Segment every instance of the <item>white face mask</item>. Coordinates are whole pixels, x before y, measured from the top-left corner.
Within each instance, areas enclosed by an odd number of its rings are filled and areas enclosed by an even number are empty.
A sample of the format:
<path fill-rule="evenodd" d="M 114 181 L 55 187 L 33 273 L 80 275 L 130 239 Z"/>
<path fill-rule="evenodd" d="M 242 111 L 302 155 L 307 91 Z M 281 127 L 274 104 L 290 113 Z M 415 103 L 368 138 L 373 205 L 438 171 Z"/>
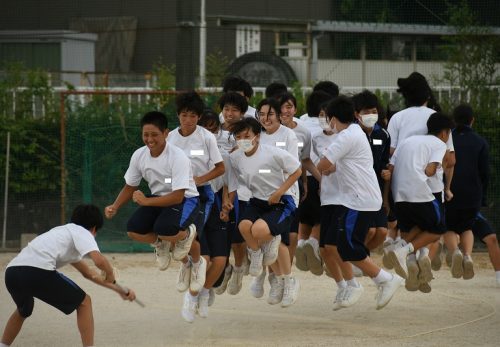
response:
<path fill-rule="evenodd" d="M 251 139 L 243 139 L 237 140 L 237 146 L 245 152 L 250 152 L 254 147 L 253 141 L 255 138 L 255 137 Z"/>
<path fill-rule="evenodd" d="M 366 115 L 361 115 L 361 124 L 368 128 L 373 128 L 376 123 L 378 120 L 378 114 L 364 114 Z"/>
<path fill-rule="evenodd" d="M 321 128 L 325 131 L 331 131 L 332 129 L 329 123 L 326 119 L 326 117 L 319 117 L 319 124 Z"/>

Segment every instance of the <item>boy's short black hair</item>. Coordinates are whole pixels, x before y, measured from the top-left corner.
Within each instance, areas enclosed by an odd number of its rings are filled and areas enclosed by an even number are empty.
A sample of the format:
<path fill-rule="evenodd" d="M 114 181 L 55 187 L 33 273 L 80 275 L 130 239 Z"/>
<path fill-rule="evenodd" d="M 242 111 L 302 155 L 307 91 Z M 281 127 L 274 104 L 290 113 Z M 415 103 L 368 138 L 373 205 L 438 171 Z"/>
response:
<path fill-rule="evenodd" d="M 279 98 L 282 94 L 287 92 L 288 90 L 286 85 L 282 83 L 278 82 L 272 82 L 266 87 L 265 92 L 265 97 L 268 98 Z"/>
<path fill-rule="evenodd" d="M 90 204 L 83 204 L 75 207 L 75 209 L 73 210 L 70 222 L 83 227 L 88 230 L 94 227 L 96 228 L 96 231 L 103 226 L 103 218 L 102 214 L 100 210 L 97 206 Z"/>
<path fill-rule="evenodd" d="M 232 128 L 231 129 L 231 133 L 236 136 L 238 134 L 244 131 L 250 130 L 256 135 L 260 134 L 262 130 L 261 124 L 254 118 L 250 117 L 247 117 L 233 124 Z"/>
<path fill-rule="evenodd" d="M 225 105 L 230 105 L 234 106 L 239 109 L 242 114 L 244 114 L 248 109 L 248 103 L 246 98 L 240 94 L 236 92 L 227 92 L 221 96 L 218 102 L 221 109 L 223 109 Z"/>
<path fill-rule="evenodd" d="M 280 106 L 283 106 L 287 101 L 291 101 L 296 109 L 297 107 L 297 101 L 295 97 L 292 93 L 287 92 L 280 95 L 280 99 L 279 100 Z"/>
<path fill-rule="evenodd" d="M 318 91 L 323 91 L 327 93 L 333 98 L 339 96 L 339 89 L 338 85 L 331 81 L 319 81 L 313 88 L 313 92 Z"/>
<path fill-rule="evenodd" d="M 151 124 L 157 127 L 162 132 L 168 129 L 168 120 L 165 114 L 161 112 L 157 111 L 151 111 L 147 113 L 141 118 L 140 124 L 141 128 L 145 125 L 147 124 Z"/>
<path fill-rule="evenodd" d="M 324 91 L 321 90 L 317 91 L 313 91 L 308 97 L 306 101 L 306 110 L 309 117 L 318 117 L 320 112 L 325 106 L 333 97 L 329 94 Z"/>
<path fill-rule="evenodd" d="M 454 124 L 451 118 L 449 117 L 445 114 L 440 112 L 437 112 L 432 114 L 429 118 L 427 122 L 428 133 L 432 135 L 438 135 L 441 131 L 446 130 L 450 130 L 454 128 Z"/>
<path fill-rule="evenodd" d="M 402 94 L 405 100 L 407 107 L 421 106 L 430 99 L 432 94 L 431 89 L 425 77 L 421 74 L 417 72 L 414 72 L 406 78 L 398 78 L 397 83 L 399 88 L 397 91 Z"/>
<path fill-rule="evenodd" d="M 262 100 L 261 100 L 257 106 L 256 111 L 257 109 L 257 116 L 263 106 L 269 105 L 271 107 L 270 108 L 274 109 L 279 120 L 279 116 L 281 112 L 281 109 L 279 101 L 277 99 L 270 97 Z"/>
<path fill-rule="evenodd" d="M 190 91 L 186 92 L 183 92 L 177 95 L 176 100 L 176 110 L 178 115 L 184 111 L 189 111 L 201 116 L 205 107 L 204 101 L 202 99 L 199 94 L 194 91 Z"/>
<path fill-rule="evenodd" d="M 355 121 L 354 108 L 353 102 L 346 96 L 340 95 L 329 102 L 326 111 L 327 118 L 330 120 L 334 117 L 340 121 L 341 123 L 346 124 L 351 123 Z"/>
<path fill-rule="evenodd" d="M 253 89 L 249 83 L 244 79 L 239 76 L 233 75 L 225 78 L 223 82 L 223 91 L 224 93 L 231 92 L 241 92 L 243 93 L 245 97 L 250 98 L 253 96 Z"/>
<path fill-rule="evenodd" d="M 197 124 L 203 127 L 214 125 L 218 127 L 221 125 L 219 115 L 216 113 L 210 108 L 205 108 L 205 109 L 202 114 L 202 115 Z"/>
<path fill-rule="evenodd" d="M 453 118 L 457 126 L 470 126 L 474 117 L 473 113 L 474 113 L 472 108 L 470 105 L 466 104 L 460 104 L 459 106 L 455 107 L 452 114 L 453 114 Z"/>
<path fill-rule="evenodd" d="M 377 108 L 378 111 L 379 107 L 379 104 L 378 99 L 376 95 L 370 91 L 366 90 L 361 91 L 363 92 L 357 94 L 352 97 L 352 100 L 354 104 L 355 110 L 357 112 L 367 109 Z"/>

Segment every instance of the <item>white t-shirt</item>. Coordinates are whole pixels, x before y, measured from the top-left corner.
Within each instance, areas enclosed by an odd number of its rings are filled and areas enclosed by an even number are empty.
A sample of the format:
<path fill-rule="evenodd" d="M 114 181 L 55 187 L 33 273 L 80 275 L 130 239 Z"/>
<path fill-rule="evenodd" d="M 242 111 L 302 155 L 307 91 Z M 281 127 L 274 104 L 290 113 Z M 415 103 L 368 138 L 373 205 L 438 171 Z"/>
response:
<path fill-rule="evenodd" d="M 428 183 L 433 193 L 440 193 L 444 191 L 444 170 L 442 166 L 443 165 L 440 165 L 437 170 L 435 175 L 431 177 L 430 178 L 429 176 Z M 454 152 L 453 142 L 452 139 L 452 134 L 450 131 L 450 137 L 446 144 L 446 149 L 450 152 Z M 451 140 L 451 146 L 450 143 L 450 138 Z"/>
<path fill-rule="evenodd" d="M 179 133 L 180 128 L 177 128 L 170 132 L 167 138 L 168 143 L 171 143 L 182 149 L 191 161 L 194 177 L 199 177 L 204 175 L 212 169 L 214 164 L 222 162 L 223 160 L 217 144 L 217 141 L 214 135 L 203 127 L 197 125 L 195 131 L 188 136 L 183 136 Z M 203 185 L 208 185 L 208 182 Z"/>
<path fill-rule="evenodd" d="M 354 210 L 361 211 L 376 211 L 380 210 L 382 203 L 381 193 L 376 175 L 373 168 L 373 155 L 365 134 L 358 124 L 351 124 L 349 127 L 338 133 L 332 143 L 322 154 L 332 163 L 336 165 L 336 175 L 338 180 L 340 192 L 339 199 L 340 204 Z"/>
<path fill-rule="evenodd" d="M 297 122 L 296 128 L 291 129 L 295 134 L 298 140 L 298 157 L 300 161 L 310 158 L 311 148 L 311 134 L 309 130 L 300 123 Z"/>
<path fill-rule="evenodd" d="M 317 117 L 310 117 L 306 114 L 301 117 L 301 125 L 308 129 L 311 134 L 315 134 L 323 131 L 319 123 L 319 118 Z M 310 157 L 313 162 L 316 163 L 319 161 L 319 157 L 317 155 L 314 151 L 311 151 L 311 155 Z M 311 172 L 307 172 L 307 176 L 311 176 Z M 303 120 L 303 117 L 306 116 Z"/>
<path fill-rule="evenodd" d="M 341 203 L 339 199 L 340 190 L 338 181 L 336 173 L 332 173 L 327 176 L 322 175 L 321 181 L 321 185 L 320 194 L 321 205 L 340 205 Z M 337 135 L 335 134 L 327 135 L 321 130 L 315 132 L 312 137 L 312 153 L 314 153 L 316 160 L 315 165 L 317 165 L 322 154 L 331 144 L 334 140 Z"/>
<path fill-rule="evenodd" d="M 124 176 L 126 184 L 134 187 L 139 186 L 142 179 L 146 181 L 152 194 L 160 196 L 163 196 L 180 189 L 185 189 L 184 196 L 188 198 L 198 196 L 198 193 L 193 179 L 191 163 L 182 150 L 174 145 L 167 143 L 162 153 L 157 157 L 152 157 L 149 148 L 145 145 L 134 152 L 131 158 L 129 167 Z"/>
<path fill-rule="evenodd" d="M 84 256 L 92 251 L 100 251 L 94 237 L 89 230 L 72 223 L 56 227 L 38 236 L 29 243 L 6 267 L 19 266 L 29 266 L 52 271 L 71 263 L 75 263 L 81 261 Z"/>
<path fill-rule="evenodd" d="M 391 158 L 390 163 L 395 166 L 392 176 L 392 192 L 395 202 L 429 202 L 435 199 L 431 189 L 428 183 L 428 178 L 425 173 L 425 169 L 429 163 L 438 163 L 441 165 L 443 157 L 446 151 L 446 144 L 433 135 L 417 135 L 408 138 L 399 145 Z"/>
<path fill-rule="evenodd" d="M 237 150 L 230 154 L 231 164 L 235 175 L 237 175 L 251 191 L 253 197 L 267 201 L 272 194 L 284 183 L 288 176 L 300 168 L 300 164 L 296 157 L 284 151 L 273 146 L 261 144 L 253 155 L 247 156 L 241 149 Z"/>
<path fill-rule="evenodd" d="M 298 139 L 293 130 L 282 125 L 272 134 L 269 134 L 263 131 L 260 135 L 260 144 L 269 145 L 286 151 L 291 154 L 296 158 L 299 159 L 298 143 Z M 292 186 L 288 192 L 294 199 L 295 204 L 298 205 L 300 197 L 298 182 L 295 182 Z"/>
<path fill-rule="evenodd" d="M 218 147 L 223 159 L 226 170 L 224 175 L 220 176 L 216 178 L 210 182 L 212 189 L 216 192 L 222 188 L 224 184 L 227 184 L 227 171 L 229 154 L 234 147 L 236 146 L 236 142 L 233 136 L 226 130 L 220 129 L 217 135 L 215 135 L 217 142 Z M 216 165 L 212 164 L 211 169 Z"/>

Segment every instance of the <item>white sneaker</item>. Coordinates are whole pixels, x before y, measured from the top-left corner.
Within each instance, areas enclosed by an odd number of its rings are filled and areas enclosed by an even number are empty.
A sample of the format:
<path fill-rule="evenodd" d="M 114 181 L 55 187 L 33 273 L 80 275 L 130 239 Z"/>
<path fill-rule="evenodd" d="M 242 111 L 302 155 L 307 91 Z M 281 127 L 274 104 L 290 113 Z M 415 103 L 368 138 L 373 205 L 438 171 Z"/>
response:
<path fill-rule="evenodd" d="M 163 271 L 165 270 L 169 267 L 171 260 L 170 246 L 170 242 L 162 240 L 158 240 L 155 244 L 152 244 L 155 250 L 156 262 L 159 270 Z"/>
<path fill-rule="evenodd" d="M 463 279 L 466 280 L 472 279 L 474 276 L 474 272 L 473 261 L 470 255 L 466 255 L 463 259 Z"/>
<path fill-rule="evenodd" d="M 209 296 L 208 305 L 209 307 L 213 305 L 215 301 L 215 293 L 213 288 L 210 288 L 209 291 Z"/>
<path fill-rule="evenodd" d="M 209 309 L 209 300 L 210 298 L 208 293 L 203 295 L 201 294 L 199 295 L 198 300 L 198 313 L 202 318 L 206 318 L 208 317 Z"/>
<path fill-rule="evenodd" d="M 184 296 L 183 307 L 182 306 L 181 314 L 183 318 L 186 322 L 192 323 L 194 321 L 198 306 L 198 297 L 192 298 L 189 292 L 186 292 Z"/>
<path fill-rule="evenodd" d="M 228 264 L 225 269 L 224 273 L 224 277 L 222 282 L 219 287 L 217 287 L 215 288 L 215 292 L 218 296 L 219 295 L 223 294 L 226 290 L 228 283 L 232 275 L 232 273 L 233 269 L 231 264 Z"/>
<path fill-rule="evenodd" d="M 346 290 L 347 290 L 347 287 L 344 287 L 340 288 L 340 286 L 337 290 L 337 291 L 333 304 L 333 310 L 336 311 L 341 309 L 342 307 L 341 305 L 342 299 Z"/>
<path fill-rule="evenodd" d="M 318 241 L 310 238 L 304 243 L 304 251 L 306 255 L 307 261 L 307 265 L 309 269 L 314 275 L 321 276 L 323 273 L 323 263 L 320 254 Z"/>
<path fill-rule="evenodd" d="M 347 286 L 341 299 L 341 304 L 340 302 L 341 307 L 346 308 L 351 306 L 355 304 L 360 298 L 364 290 L 360 283 L 359 287 Z"/>
<path fill-rule="evenodd" d="M 281 242 L 281 235 L 278 235 L 273 237 L 273 239 L 263 244 L 261 250 L 262 248 L 263 258 L 263 265 L 265 266 L 269 266 L 275 263 L 277 259 L 279 246 Z"/>
<path fill-rule="evenodd" d="M 302 271 L 309 271 L 309 268 L 307 264 L 307 258 L 305 254 L 304 245 L 305 247 L 305 242 L 297 246 L 295 253 L 295 264 L 298 269 Z"/>
<path fill-rule="evenodd" d="M 418 276 L 419 282 L 424 283 L 428 283 L 433 279 L 432 270 L 431 260 L 427 254 L 424 255 L 421 253 L 418 258 L 418 264 L 420 271 Z"/>
<path fill-rule="evenodd" d="M 239 293 L 242 287 L 242 281 L 244 268 L 240 268 L 238 269 L 234 268 L 230 279 L 227 286 L 227 293 L 231 295 L 235 295 Z"/>
<path fill-rule="evenodd" d="M 451 273 L 453 278 L 461 278 L 463 275 L 463 256 L 461 251 L 457 248 L 453 253 L 452 255 L 451 266 Z"/>
<path fill-rule="evenodd" d="M 189 287 L 192 292 L 198 292 L 202 289 L 205 282 L 206 276 L 206 269 L 207 265 L 206 260 L 202 257 L 200 257 L 198 264 L 192 264 L 190 280 L 190 285 Z"/>
<path fill-rule="evenodd" d="M 278 278 L 277 276 L 273 275 L 270 279 L 271 286 L 267 302 L 271 305 L 279 304 L 282 300 L 283 296 L 284 285 L 284 281 L 282 277 Z"/>
<path fill-rule="evenodd" d="M 406 264 L 406 259 L 408 255 L 408 249 L 405 247 L 396 247 L 395 249 L 391 250 L 388 252 L 388 256 L 390 259 L 391 263 L 392 263 L 397 274 L 406 279 L 408 276 L 408 270 Z"/>
<path fill-rule="evenodd" d="M 286 276 L 283 281 L 283 293 L 281 303 L 281 307 L 285 308 L 290 306 L 294 304 L 297 300 L 300 289 L 300 283 L 298 279 L 294 277 L 290 276 Z"/>
<path fill-rule="evenodd" d="M 191 263 L 191 259 L 189 258 L 187 262 L 185 264 L 181 263 L 179 270 L 177 283 L 176 284 L 176 288 L 179 292 L 183 292 L 187 290 L 190 286 L 191 270 L 192 266 Z"/>
<path fill-rule="evenodd" d="M 254 251 L 250 249 L 248 249 L 248 251 L 250 255 L 250 259 L 249 274 L 252 276 L 257 276 L 261 273 L 263 265 L 263 254 L 260 248 L 256 251 Z"/>
<path fill-rule="evenodd" d="M 378 286 L 378 291 L 376 301 L 376 309 L 379 310 L 385 307 L 390 301 L 397 290 L 402 284 L 405 279 L 394 273 L 392 279 L 383 283 Z"/>
<path fill-rule="evenodd" d="M 353 264 L 351 264 L 352 266 L 352 271 L 354 276 L 357 277 L 363 277 L 363 273 L 362 270 Z"/>
<path fill-rule="evenodd" d="M 415 291 L 419 290 L 420 283 L 419 278 L 419 273 L 420 271 L 416 260 L 414 256 L 410 255 L 407 259 L 407 262 L 408 276 L 405 282 L 405 288 L 409 291 Z"/>
<path fill-rule="evenodd" d="M 264 294 L 264 283 L 266 276 L 266 271 L 262 270 L 261 274 L 253 278 L 250 287 L 250 291 L 252 296 L 256 298 L 261 298 Z"/>
<path fill-rule="evenodd" d="M 179 261 L 185 258 L 188 254 L 191 247 L 192 243 L 196 236 L 196 228 L 194 224 L 191 224 L 188 228 L 189 234 L 185 239 L 177 241 L 173 250 L 172 255 L 174 259 Z"/>

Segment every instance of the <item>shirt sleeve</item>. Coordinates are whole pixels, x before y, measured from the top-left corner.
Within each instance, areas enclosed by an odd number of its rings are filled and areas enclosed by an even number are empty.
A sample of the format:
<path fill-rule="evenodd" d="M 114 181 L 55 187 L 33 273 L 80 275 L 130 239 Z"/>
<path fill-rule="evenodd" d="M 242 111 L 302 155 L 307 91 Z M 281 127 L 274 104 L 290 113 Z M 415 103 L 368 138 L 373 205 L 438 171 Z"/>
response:
<path fill-rule="evenodd" d="M 345 132 L 341 132 L 341 133 L 337 135 L 336 139 L 326 148 L 322 154 L 325 158 L 329 160 L 333 165 L 339 160 L 343 158 L 348 152 L 352 145 L 352 141 L 348 141 L 348 139 Z"/>
<path fill-rule="evenodd" d="M 213 134 L 207 131 L 206 130 L 205 137 L 205 141 L 208 151 L 210 159 L 211 162 L 215 164 L 222 162 L 223 160 L 222 156 L 218 147 L 216 138 Z"/>
<path fill-rule="evenodd" d="M 441 143 L 436 143 L 436 145 L 432 146 L 431 151 L 430 157 L 428 163 L 437 163 L 442 164 L 443 158 L 446 152 L 447 146 L 441 140 L 437 140 Z"/>
<path fill-rule="evenodd" d="M 82 227 L 78 226 L 76 228 L 71 226 L 71 232 L 75 248 L 82 258 L 87 254 L 92 251 L 100 251 L 94 237 L 90 232 Z"/>
<path fill-rule="evenodd" d="M 287 146 L 287 152 L 288 152 L 294 156 L 296 158 L 298 158 L 298 141 L 297 137 L 293 131 L 290 131 L 290 133 L 288 137 Z"/>
<path fill-rule="evenodd" d="M 274 152 L 274 154 L 275 160 L 277 161 L 282 169 L 285 173 L 290 174 L 294 173 L 296 170 L 300 168 L 300 164 L 297 158 L 297 156 L 294 156 L 286 151 L 284 151 L 279 149 Z"/>
<path fill-rule="evenodd" d="M 399 128 L 398 120 L 398 116 L 396 115 L 394 116 L 393 116 L 389 122 L 387 130 L 390 136 L 391 140 L 391 142 L 390 147 L 395 148 L 397 148 L 398 142 L 399 131 L 398 126 Z"/>
<path fill-rule="evenodd" d="M 232 156 L 228 156 L 228 160 L 226 161 L 225 159 L 225 164 L 227 163 L 226 168 L 225 166 L 226 172 L 227 177 L 226 175 L 227 180 L 226 181 L 228 188 L 228 193 L 232 192 L 237 191 L 238 187 L 238 177 L 237 172 L 233 164 Z"/>
<path fill-rule="evenodd" d="M 453 135 L 451 131 L 449 137 L 449 138 L 446 144 L 447 147 L 447 151 L 452 152 L 454 152 Z"/>
<path fill-rule="evenodd" d="M 124 176 L 125 181 L 127 185 L 137 187 L 135 186 L 139 186 L 142 179 L 142 173 L 139 166 L 140 155 L 139 154 L 139 150 L 138 150 L 133 153 L 133 154 L 130 161 L 129 167 L 126 172 Z"/>

